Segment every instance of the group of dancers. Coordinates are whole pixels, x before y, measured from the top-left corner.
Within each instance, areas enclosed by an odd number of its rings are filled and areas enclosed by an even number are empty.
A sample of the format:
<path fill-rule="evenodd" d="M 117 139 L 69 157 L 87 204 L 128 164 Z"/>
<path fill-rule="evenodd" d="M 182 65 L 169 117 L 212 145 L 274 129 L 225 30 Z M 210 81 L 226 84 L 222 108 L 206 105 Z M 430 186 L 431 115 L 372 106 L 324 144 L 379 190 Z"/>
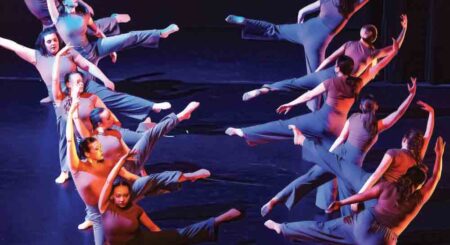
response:
<path fill-rule="evenodd" d="M 364 25 L 360 32 L 360 40 L 348 41 L 325 59 L 325 51 L 335 35 L 341 31 L 352 15 L 370 0 L 318 0 L 299 10 L 298 23 L 281 25 L 234 15 L 228 16 L 225 20 L 242 28 L 242 35 L 244 39 L 283 40 L 303 45 L 307 68 L 305 76 L 264 85 L 243 95 L 243 100 L 247 101 L 270 92 L 283 91 L 295 92 L 308 90 L 296 99 L 279 107 L 277 113 L 286 114 L 295 106 L 306 103 L 312 112 L 285 120 L 281 120 L 244 128 L 228 128 L 225 134 L 243 137 L 251 146 L 278 140 L 292 139 L 296 145 L 301 145 L 303 159 L 315 164 L 307 173 L 296 179 L 261 207 L 261 216 L 266 216 L 276 205 L 283 204 L 291 208 L 313 189 L 318 188 L 317 205 L 328 212 L 340 211 L 342 218 L 325 222 L 307 221 L 280 224 L 270 220 L 265 222 L 266 226 L 289 239 L 301 241 L 316 241 L 341 244 L 395 244 L 398 237 L 413 219 L 432 194 L 440 178 L 445 144 L 440 136 L 435 145 L 436 159 L 432 175 L 427 181 L 427 167 L 422 162 L 432 135 L 434 126 L 434 109 L 422 100 L 417 103 L 429 114 L 425 134 L 418 130 L 409 130 L 402 139 L 400 149 L 388 149 L 374 174 L 361 169 L 365 156 L 377 140 L 380 133 L 392 127 L 404 114 L 412 102 L 417 90 L 416 79 L 412 78 L 408 90 L 409 94 L 397 110 L 382 119 L 377 118 L 378 103 L 372 95 L 359 96 L 361 91 L 397 54 L 405 38 L 408 24 L 407 15 L 400 15 L 402 30 L 391 46 L 376 50 L 373 44 L 377 38 L 377 28 L 372 25 Z M 190 173 L 171 171 L 159 173 L 147 173 L 144 167 L 157 141 L 181 122 L 188 119 L 201 103 L 192 101 L 178 114 L 171 113 L 157 123 L 150 122 L 149 113 L 171 109 L 170 102 L 157 103 L 131 95 L 115 91 L 114 83 L 96 66 L 101 59 L 108 56 L 116 63 L 118 52 L 128 48 L 141 47 L 157 48 L 161 38 L 166 38 L 180 29 L 174 23 L 161 30 L 149 30 L 120 33 L 119 24 L 131 21 L 128 14 L 113 14 L 109 17 L 93 21 L 94 10 L 83 0 L 25 0 L 27 7 L 42 23 L 44 30 L 38 35 L 34 50 L 0 36 L 0 46 L 16 53 L 19 57 L 35 66 L 48 90 L 48 95 L 41 103 L 52 102 L 55 110 L 59 143 L 60 174 L 54 181 L 59 184 L 64 183 L 71 175 L 80 196 L 86 206 L 86 219 L 78 228 L 83 229 L 93 226 L 95 244 L 181 244 L 214 241 L 217 237 L 218 225 L 242 217 L 241 211 L 233 208 L 218 216 L 180 229 L 161 230 L 137 203 L 141 198 L 177 191 L 183 182 L 207 178 L 212 174 L 206 168 Z M 141 121 L 136 131 L 123 128 L 115 114 Z M 358 96 L 360 112 L 347 117 Z M 318 16 L 305 20 L 305 16 L 319 11 Z M 141 224 L 148 230 L 140 230 Z"/>

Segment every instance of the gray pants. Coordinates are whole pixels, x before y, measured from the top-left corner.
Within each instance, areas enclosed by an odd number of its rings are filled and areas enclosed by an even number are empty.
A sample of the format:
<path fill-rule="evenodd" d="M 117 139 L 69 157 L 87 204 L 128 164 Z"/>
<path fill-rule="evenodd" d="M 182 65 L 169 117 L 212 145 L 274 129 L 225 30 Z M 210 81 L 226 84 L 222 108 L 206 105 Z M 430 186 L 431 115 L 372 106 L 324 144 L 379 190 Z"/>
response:
<path fill-rule="evenodd" d="M 182 173 L 178 171 L 167 171 L 162 173 L 152 174 L 140 178 L 133 183 L 132 188 L 132 200 L 147 196 L 152 196 L 172 192 L 177 190 L 182 186 L 178 181 Z M 94 239 L 96 245 L 102 245 L 104 242 L 104 233 L 102 224 L 101 215 L 100 211 L 98 210 L 98 206 L 94 206 L 86 205 L 86 219 L 93 222 Z"/>
<path fill-rule="evenodd" d="M 172 245 L 193 244 L 198 243 L 211 242 L 216 241 L 217 237 L 217 230 L 214 224 L 214 218 L 210 218 L 210 219 L 193 224 L 183 228 L 175 229 L 163 230 L 159 232 L 143 231 L 140 232 L 137 237 L 126 243 L 127 244 L 141 244 L 164 245 Z"/>
<path fill-rule="evenodd" d="M 394 245 L 397 241 L 397 235 L 388 228 L 382 225 L 377 222 L 374 215 L 371 210 L 364 210 L 363 212 L 350 216 L 343 217 L 333 220 L 325 222 L 309 221 L 286 223 L 282 224 L 281 229 L 281 234 L 288 239 L 295 241 L 311 241 L 330 244 L 353 244 L 376 245 Z"/>

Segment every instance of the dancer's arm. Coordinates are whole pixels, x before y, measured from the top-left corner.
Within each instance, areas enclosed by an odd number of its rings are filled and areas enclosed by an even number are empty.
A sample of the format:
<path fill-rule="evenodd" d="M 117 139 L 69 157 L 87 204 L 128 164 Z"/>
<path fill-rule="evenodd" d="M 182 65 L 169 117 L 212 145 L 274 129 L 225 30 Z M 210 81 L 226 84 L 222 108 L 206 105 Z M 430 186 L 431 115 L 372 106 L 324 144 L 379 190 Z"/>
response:
<path fill-rule="evenodd" d="M 36 64 L 36 50 L 26 47 L 15 42 L 11 40 L 3 38 L 0 37 L 0 46 L 16 53 L 19 57 L 28 62 L 34 65 Z"/>
<path fill-rule="evenodd" d="M 303 94 L 296 99 L 286 104 L 284 104 L 277 108 L 277 113 L 281 114 L 282 113 L 286 114 L 291 110 L 293 106 L 304 103 L 325 92 L 326 90 L 324 83 L 322 82 L 313 89 Z"/>
<path fill-rule="evenodd" d="M 157 226 L 148 216 L 144 211 L 139 218 L 141 224 L 143 225 L 149 230 L 153 232 L 157 232 L 161 231 L 160 227 Z"/>
<path fill-rule="evenodd" d="M 423 203 L 424 203 L 429 200 L 429 199 L 433 193 L 441 177 L 443 161 L 443 156 L 445 149 L 446 144 L 443 140 L 442 137 L 438 137 L 435 147 L 435 154 L 436 156 L 432 175 L 424 185 L 420 191 L 421 191 L 423 198 Z"/>
<path fill-rule="evenodd" d="M 362 193 L 359 193 L 351 196 L 345 199 L 340 201 L 336 201 L 330 204 L 326 211 L 327 213 L 331 213 L 340 209 L 341 206 L 358 203 L 373 199 L 378 198 L 382 192 L 383 186 L 379 184 L 373 187 Z"/>
<path fill-rule="evenodd" d="M 62 91 L 61 87 L 60 74 L 59 65 L 60 67 L 60 60 L 61 56 L 66 55 L 71 48 L 71 46 L 67 45 L 56 54 L 54 64 L 53 62 L 52 79 L 52 91 L 53 99 L 58 107 L 60 103 L 63 99 L 64 99 L 65 95 Z"/>
<path fill-rule="evenodd" d="M 349 132 L 349 120 L 347 120 L 339 136 L 335 141 L 331 147 L 330 146 L 329 152 L 332 152 L 348 138 Z"/>
<path fill-rule="evenodd" d="M 74 138 L 73 119 L 73 115 L 77 110 L 79 105 L 79 101 L 76 99 L 72 101 L 72 104 L 68 114 L 66 126 L 66 131 L 67 153 L 67 160 L 69 167 L 73 173 L 75 171 L 78 171 L 80 161 L 78 157 Z"/>
<path fill-rule="evenodd" d="M 396 40 L 400 49 L 404 41 L 406 35 L 408 22 L 407 15 L 403 15 L 405 14 L 401 15 L 401 20 L 402 30 Z M 376 50 L 375 59 L 377 59 L 382 58 L 386 56 L 392 51 L 393 47 L 392 45 L 381 49 Z"/>
<path fill-rule="evenodd" d="M 92 132 L 89 130 L 87 128 L 83 122 L 77 117 L 73 118 L 73 120 L 75 127 L 77 131 L 83 140 L 84 139 L 92 136 Z"/>
<path fill-rule="evenodd" d="M 97 95 L 93 95 L 95 96 L 95 108 L 103 108 L 104 110 L 108 110 L 110 113 L 111 119 L 113 120 L 113 124 L 120 127 L 121 125 L 120 121 L 118 119 L 113 112 L 109 110 L 109 109 L 104 103 L 101 98 L 100 99 Z"/>
<path fill-rule="evenodd" d="M 356 12 L 369 2 L 369 0 L 359 0 L 355 7 L 354 11 L 352 12 L 354 13 Z"/>
<path fill-rule="evenodd" d="M 427 150 L 430 141 L 434 130 L 435 119 L 435 115 L 434 108 L 428 104 L 422 101 L 418 101 L 417 104 L 421 105 L 421 109 L 426 111 L 429 113 L 427 123 L 426 130 L 423 139 L 425 140 L 424 141 L 420 154 L 421 159 L 423 159 Z"/>
<path fill-rule="evenodd" d="M 121 157 L 109 174 L 103 187 L 101 191 L 99 199 L 98 206 L 100 212 L 103 213 L 105 212 L 109 204 L 109 198 L 112 190 L 112 186 L 114 181 L 118 175 L 121 169 L 126 161 L 128 157 L 132 156 L 135 152 L 130 151 Z"/>
<path fill-rule="evenodd" d="M 299 10 L 298 15 L 298 23 L 303 23 L 304 19 L 306 15 L 320 10 L 320 0 L 318 0 L 306 6 Z"/>
<path fill-rule="evenodd" d="M 106 87 L 112 90 L 115 90 L 115 86 L 113 82 L 94 64 L 86 59 L 77 52 L 72 52 L 74 53 L 73 57 L 73 61 L 82 69 L 88 72 L 103 82 Z"/>
<path fill-rule="evenodd" d="M 417 86 L 416 85 L 417 78 L 411 78 L 412 86 L 408 86 L 409 94 L 408 96 L 398 108 L 397 110 L 390 114 L 386 117 L 385 118 L 378 121 L 378 132 L 381 132 L 386 130 L 392 127 L 404 114 L 407 110 L 411 103 L 415 95 Z"/>
<path fill-rule="evenodd" d="M 59 17 L 59 12 L 56 5 L 55 1 L 58 1 L 56 0 L 47 0 L 47 5 L 50 16 L 53 23 L 54 24 L 56 24 Z"/>
<path fill-rule="evenodd" d="M 359 77 L 362 79 L 363 83 L 363 88 L 369 82 L 374 79 L 375 76 L 385 67 L 386 67 L 397 54 L 399 49 L 398 43 L 393 37 L 393 44 L 392 46 L 393 48 L 389 55 L 384 58 L 377 64 L 369 69 L 365 69 L 367 70 Z"/>
<path fill-rule="evenodd" d="M 93 16 L 94 16 L 94 11 L 92 7 L 84 1 L 83 0 L 79 0 L 79 4 L 86 8 L 90 15 Z"/>
<path fill-rule="evenodd" d="M 324 69 L 326 67 L 333 62 L 339 57 L 343 55 L 344 55 L 347 43 L 345 43 L 329 56 L 323 60 L 323 61 L 315 71 L 316 72 L 317 72 Z"/>
<path fill-rule="evenodd" d="M 390 166 L 393 160 L 391 155 L 390 155 L 388 151 L 384 156 L 380 164 L 375 171 L 368 179 L 358 193 L 362 193 L 369 189 L 373 186 L 379 181 Z"/>

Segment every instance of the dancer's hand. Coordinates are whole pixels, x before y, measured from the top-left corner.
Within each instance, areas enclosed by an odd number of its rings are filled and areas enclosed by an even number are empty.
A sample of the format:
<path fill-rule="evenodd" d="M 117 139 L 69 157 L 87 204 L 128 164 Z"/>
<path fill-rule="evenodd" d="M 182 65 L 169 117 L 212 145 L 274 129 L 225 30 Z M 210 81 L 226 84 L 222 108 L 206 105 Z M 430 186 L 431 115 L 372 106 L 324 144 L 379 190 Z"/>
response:
<path fill-rule="evenodd" d="M 412 83 L 412 85 L 408 84 L 407 87 L 408 85 L 408 90 L 410 94 L 415 94 L 416 92 L 417 86 L 416 81 L 417 83 L 417 78 L 415 77 L 411 77 L 410 79 Z"/>
<path fill-rule="evenodd" d="M 114 64 L 115 62 L 116 64 L 118 56 L 116 52 L 114 52 L 110 54 L 111 60 Z"/>
<path fill-rule="evenodd" d="M 358 213 L 359 211 L 359 203 L 354 203 L 350 205 L 351 207 L 351 211 L 355 213 Z"/>
<path fill-rule="evenodd" d="M 69 52 L 73 47 L 73 46 L 69 44 L 68 43 L 65 47 L 60 50 L 59 51 L 56 55 L 57 57 L 58 55 L 58 57 L 67 55 Z"/>
<path fill-rule="evenodd" d="M 401 25 L 403 29 L 406 29 L 408 25 L 408 19 L 406 14 L 403 14 L 400 16 L 401 20 Z"/>
<path fill-rule="evenodd" d="M 126 161 L 124 160 L 131 161 L 137 161 L 136 156 L 138 152 L 136 149 L 131 149 L 133 150 L 129 150 L 124 156 L 122 156 L 121 160 Z"/>
<path fill-rule="evenodd" d="M 104 84 L 104 86 L 108 88 L 113 91 L 115 91 L 115 84 L 111 81 L 107 80 L 109 81 L 105 81 Z"/>
<path fill-rule="evenodd" d="M 278 110 L 276 110 L 278 114 L 282 114 L 286 115 L 292 108 L 293 106 L 289 104 L 285 104 L 281 105 L 281 106 L 276 109 Z"/>
<path fill-rule="evenodd" d="M 435 151 L 436 157 L 442 157 L 444 153 L 446 144 L 446 142 L 444 142 L 442 137 L 440 135 L 437 139 L 435 146 Z"/>
<path fill-rule="evenodd" d="M 304 22 L 304 14 L 302 10 L 303 9 L 299 10 L 297 19 L 297 23 L 299 23 L 299 24 Z"/>
<path fill-rule="evenodd" d="M 428 104 L 420 100 L 416 103 L 421 107 L 421 109 L 426 111 L 430 113 L 434 112 L 434 108 Z"/>
<path fill-rule="evenodd" d="M 339 210 L 342 205 L 341 204 L 339 201 L 335 201 L 331 203 L 329 207 L 324 211 L 327 213 L 331 213 Z"/>
<path fill-rule="evenodd" d="M 79 97 L 83 89 L 84 84 L 82 83 L 78 83 L 74 85 L 70 90 L 70 95 L 72 99 L 72 102 L 76 100 L 79 100 Z"/>

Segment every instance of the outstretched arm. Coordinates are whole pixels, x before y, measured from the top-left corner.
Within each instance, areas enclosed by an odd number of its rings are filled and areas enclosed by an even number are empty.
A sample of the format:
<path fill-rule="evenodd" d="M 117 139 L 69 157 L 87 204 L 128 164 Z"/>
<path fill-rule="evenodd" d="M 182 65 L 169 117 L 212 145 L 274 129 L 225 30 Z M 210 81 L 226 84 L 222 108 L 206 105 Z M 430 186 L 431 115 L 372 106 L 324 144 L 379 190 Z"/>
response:
<path fill-rule="evenodd" d="M 298 15 L 298 23 L 303 23 L 304 19 L 306 15 L 320 10 L 320 1 L 318 0 L 306 6 L 299 10 Z"/>
<path fill-rule="evenodd" d="M 379 63 L 369 69 L 365 69 L 367 70 L 359 77 L 361 78 L 363 82 L 363 86 L 364 86 L 369 82 L 374 79 L 374 78 L 382 69 L 388 65 L 397 54 L 399 49 L 398 43 L 395 39 L 391 39 L 393 40 L 393 48 L 392 50 L 387 57 L 383 58 Z"/>
<path fill-rule="evenodd" d="M 162 230 L 149 218 L 145 212 L 143 212 L 139 218 L 141 224 L 143 225 L 149 230 L 153 232 L 158 232 Z"/>
<path fill-rule="evenodd" d="M 401 20 L 402 30 L 396 40 L 399 46 L 400 47 L 401 47 L 404 41 L 406 35 L 408 22 L 407 15 L 404 14 L 400 16 Z M 392 45 L 381 49 L 377 50 L 375 57 L 377 59 L 382 58 L 386 56 L 392 51 L 393 47 Z"/>
<path fill-rule="evenodd" d="M 92 7 L 84 1 L 83 0 L 79 0 L 79 4 L 85 7 L 91 16 L 94 16 L 94 11 Z"/>
<path fill-rule="evenodd" d="M 427 150 L 430 141 L 434 130 L 435 119 L 435 115 L 434 108 L 430 106 L 430 105 L 422 101 L 418 101 L 417 104 L 419 104 L 423 110 L 427 111 L 429 113 L 427 123 L 426 130 L 424 136 L 424 141 L 420 154 L 421 159 L 423 159 Z"/>
<path fill-rule="evenodd" d="M 65 96 L 62 91 L 60 82 L 60 68 L 59 70 L 61 56 L 66 55 L 67 55 L 68 51 L 73 47 L 67 45 L 56 54 L 54 64 L 53 62 L 52 77 L 52 91 L 53 99 L 58 107 L 60 103 L 64 98 Z"/>
<path fill-rule="evenodd" d="M 422 188 L 421 191 L 423 198 L 423 202 L 427 202 L 433 193 L 441 177 L 443 161 L 443 156 L 445 149 L 446 144 L 443 140 L 442 137 L 438 137 L 435 147 L 435 152 L 436 156 L 432 175 L 425 184 Z"/>
<path fill-rule="evenodd" d="M 386 153 L 383 158 L 380 164 L 375 171 L 368 179 L 358 193 L 362 193 L 369 189 L 373 186 L 379 181 L 391 164 L 393 159 L 392 158 L 388 153 Z"/>
<path fill-rule="evenodd" d="M 120 171 L 126 161 L 127 158 L 135 154 L 135 153 L 136 152 L 130 151 L 121 157 L 109 174 L 105 183 L 101 191 L 99 199 L 98 206 L 100 212 L 103 213 L 105 212 L 109 204 L 109 197 L 110 195 L 112 190 L 112 186 L 114 181 L 119 174 Z"/>
<path fill-rule="evenodd" d="M 26 47 L 15 42 L 11 40 L 3 38 L 0 37 L 0 46 L 16 53 L 19 57 L 28 62 L 34 65 L 36 64 L 36 50 Z"/>
<path fill-rule="evenodd" d="M 79 105 L 79 101 L 78 99 L 74 99 L 73 101 L 72 99 L 72 104 L 68 114 L 66 126 L 66 130 L 67 152 L 67 160 L 69 167 L 73 173 L 73 171 L 78 171 L 78 169 L 80 161 L 77 154 L 74 137 L 73 120 L 73 114 L 76 113 Z"/>
<path fill-rule="evenodd" d="M 330 205 L 326 211 L 328 213 L 330 213 L 339 210 L 340 207 L 346 205 L 358 203 L 377 198 L 379 197 L 382 191 L 382 187 L 379 185 L 377 185 L 361 193 L 356 194 L 349 197 L 345 199 L 340 201 L 336 201 L 331 204 Z"/>
<path fill-rule="evenodd" d="M 332 152 L 340 145 L 346 140 L 349 134 L 349 120 L 347 120 L 339 136 L 335 141 L 331 147 L 330 146 L 329 152 Z"/>
<path fill-rule="evenodd" d="M 313 89 L 303 94 L 296 99 L 286 104 L 284 104 L 277 108 L 277 113 L 281 114 L 282 113 L 286 114 L 291 110 L 293 106 L 304 103 L 325 92 L 326 90 L 324 83 L 322 82 Z"/>
<path fill-rule="evenodd" d="M 49 13 L 53 24 L 56 24 L 59 17 L 59 12 L 56 5 L 55 1 L 58 1 L 56 0 L 47 0 L 47 4 Z"/>
<path fill-rule="evenodd" d="M 344 55 L 345 51 L 346 44 L 344 44 L 340 47 L 333 53 L 324 60 L 315 71 L 316 72 L 317 72 L 324 69 L 326 67 L 333 62 L 340 56 Z"/>
<path fill-rule="evenodd" d="M 104 83 L 105 86 L 114 91 L 115 87 L 115 86 L 113 82 L 94 64 L 86 59 L 77 52 L 74 52 L 73 60 L 80 68 L 88 72 L 97 78 Z"/>
<path fill-rule="evenodd" d="M 386 117 L 385 118 L 378 121 L 378 131 L 381 132 L 390 128 L 402 117 L 410 105 L 415 95 L 417 86 L 416 85 L 417 78 L 411 78 L 412 86 L 408 86 L 409 94 L 408 96 L 398 108 L 397 110 L 390 114 Z"/>

